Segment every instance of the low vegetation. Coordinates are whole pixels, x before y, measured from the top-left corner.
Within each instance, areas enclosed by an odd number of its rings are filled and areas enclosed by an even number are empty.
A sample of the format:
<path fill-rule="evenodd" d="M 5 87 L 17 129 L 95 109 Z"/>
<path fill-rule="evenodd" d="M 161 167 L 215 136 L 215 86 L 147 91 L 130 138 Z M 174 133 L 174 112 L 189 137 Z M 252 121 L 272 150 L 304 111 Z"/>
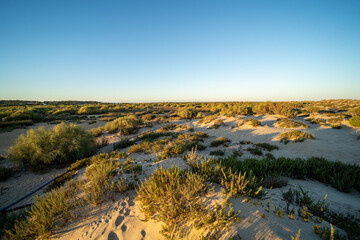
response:
<path fill-rule="evenodd" d="M 246 120 L 245 121 L 245 122 L 250 124 L 253 128 L 254 127 L 262 126 L 261 122 L 258 120 L 254 118 L 250 118 Z"/>
<path fill-rule="evenodd" d="M 220 137 L 211 142 L 210 147 L 217 147 L 221 145 L 226 146 L 231 142 L 231 140 L 225 137 Z"/>
<path fill-rule="evenodd" d="M 71 163 L 77 160 L 88 156 L 94 152 L 95 148 L 95 144 L 94 137 L 76 125 L 72 124 L 61 123 L 50 130 L 46 130 L 43 127 L 36 130 L 32 129 L 27 132 L 26 135 L 21 135 L 16 141 L 15 145 L 9 148 L 9 156 L 12 161 L 18 164 L 23 163 L 34 168 L 41 168 L 57 164 Z"/>
<path fill-rule="evenodd" d="M 170 169 L 157 169 L 148 180 L 142 183 L 138 191 L 138 199 L 141 204 L 141 209 L 144 213 L 146 220 L 153 219 L 163 222 L 163 228 L 161 232 L 167 239 L 181 238 L 185 238 L 188 232 L 184 230 L 192 225 L 197 229 L 203 229 L 208 231 L 207 237 L 218 237 L 219 233 L 228 228 L 235 221 L 240 221 L 239 213 L 236 214 L 229 203 L 227 198 L 221 205 L 217 204 L 214 210 L 207 207 L 202 199 L 210 190 L 210 185 L 206 184 L 204 178 L 197 174 L 185 170 L 181 171 L 177 166 Z"/>
<path fill-rule="evenodd" d="M 291 131 L 280 134 L 278 138 L 279 138 L 280 142 L 287 143 L 290 141 L 297 142 L 302 142 L 308 139 L 314 139 L 316 138 L 312 135 L 306 132 L 298 130 L 291 130 Z"/>
<path fill-rule="evenodd" d="M 111 133 L 115 133 L 117 132 L 121 135 L 128 135 L 136 132 L 140 123 L 141 123 L 141 120 L 137 118 L 137 117 L 133 115 L 128 115 L 130 116 L 121 117 L 116 119 L 111 122 L 107 123 L 104 127 L 105 130 Z"/>
<path fill-rule="evenodd" d="M 360 116 L 355 116 L 351 117 L 349 121 L 350 125 L 354 126 L 355 127 L 360 127 Z"/>
<path fill-rule="evenodd" d="M 301 122 L 293 120 L 293 119 L 286 118 L 282 118 L 278 120 L 276 124 L 277 124 L 278 127 L 283 128 L 309 128 L 309 126 Z"/>

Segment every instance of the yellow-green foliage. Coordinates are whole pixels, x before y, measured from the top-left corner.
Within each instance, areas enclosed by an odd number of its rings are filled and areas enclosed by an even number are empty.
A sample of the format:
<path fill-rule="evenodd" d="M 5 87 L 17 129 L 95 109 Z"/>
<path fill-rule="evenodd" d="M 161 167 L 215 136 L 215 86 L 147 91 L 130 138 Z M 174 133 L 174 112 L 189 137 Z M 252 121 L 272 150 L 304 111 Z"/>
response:
<path fill-rule="evenodd" d="M 309 128 L 309 126 L 301 122 L 293 120 L 293 119 L 284 118 L 277 120 L 277 126 L 283 128 L 298 128 L 300 127 L 305 128 Z"/>
<path fill-rule="evenodd" d="M 113 121 L 108 123 L 104 126 L 105 130 L 111 133 L 119 132 L 120 134 L 127 135 L 133 132 L 137 128 L 141 121 L 136 117 L 132 115 L 124 117 L 122 117 L 118 118 Z"/>
<path fill-rule="evenodd" d="M 115 172 L 116 165 L 114 164 L 112 160 L 104 160 L 98 164 L 94 163 L 86 169 L 85 175 L 88 180 L 88 184 L 85 189 L 86 193 L 87 193 L 86 200 L 91 203 L 95 205 L 99 204 L 103 201 L 105 193 L 111 186 L 109 181 L 112 176 L 114 176 Z"/>
<path fill-rule="evenodd" d="M 306 132 L 298 130 L 291 130 L 291 131 L 280 134 L 279 138 L 281 142 L 286 142 L 290 140 L 294 141 L 295 142 L 302 142 L 307 139 L 314 139 L 316 138 L 312 135 Z"/>
<path fill-rule="evenodd" d="M 9 148 L 9 156 L 11 160 L 17 163 L 25 162 L 23 163 L 28 164 L 34 167 L 40 167 L 52 164 L 73 162 L 74 161 L 85 157 L 94 152 L 95 144 L 92 134 L 88 133 L 81 128 L 74 124 L 67 124 L 63 122 L 63 123 L 56 125 L 52 130 L 45 130 L 45 128 L 41 127 L 36 130 L 32 129 L 27 132 L 26 135 L 21 135 L 16 141 L 15 145 Z"/>
<path fill-rule="evenodd" d="M 251 126 L 256 127 L 261 126 L 262 125 L 260 121 L 254 118 L 250 118 L 246 120 L 246 122 L 250 123 Z"/>
<path fill-rule="evenodd" d="M 190 119 L 195 117 L 196 115 L 197 117 L 197 111 L 195 109 L 187 108 L 184 108 L 180 109 L 177 113 L 178 116 L 184 119 Z"/>
<path fill-rule="evenodd" d="M 66 189 L 62 187 L 58 189 L 53 190 L 44 196 L 36 198 L 36 200 L 34 204 L 31 208 L 29 212 L 29 216 L 24 220 L 16 222 L 13 231 L 7 231 L 7 239 L 16 239 L 20 240 L 27 239 L 47 239 L 52 235 L 52 231 L 55 226 L 55 222 L 59 222 L 61 219 L 60 224 L 64 224 L 72 218 L 71 210 L 77 205 L 81 203 L 76 200 L 76 190 L 72 187 L 68 186 Z"/>
<path fill-rule="evenodd" d="M 201 201 L 201 197 L 205 195 L 209 190 L 209 185 L 206 184 L 204 178 L 198 175 L 185 170 L 181 171 L 177 166 L 170 169 L 157 169 L 148 180 L 142 183 L 138 192 L 138 199 L 140 202 L 140 208 L 144 213 L 146 220 L 155 219 L 164 223 L 162 232 L 164 236 L 170 239 L 186 237 L 186 229 L 188 224 L 193 223 L 196 228 L 201 228 L 210 229 L 214 231 L 220 231 L 227 228 L 235 220 L 240 221 L 239 217 L 232 208 L 226 213 L 225 206 L 228 201 L 224 201 L 223 206 L 217 205 L 216 210 L 210 210 L 205 208 L 205 204 Z"/>
<path fill-rule="evenodd" d="M 360 127 L 360 116 L 354 116 L 350 118 L 349 122 L 352 126 L 356 127 Z"/>
<path fill-rule="evenodd" d="M 102 127 L 97 127 L 99 128 L 94 128 L 89 131 L 96 137 L 101 136 L 103 133 L 104 128 Z"/>

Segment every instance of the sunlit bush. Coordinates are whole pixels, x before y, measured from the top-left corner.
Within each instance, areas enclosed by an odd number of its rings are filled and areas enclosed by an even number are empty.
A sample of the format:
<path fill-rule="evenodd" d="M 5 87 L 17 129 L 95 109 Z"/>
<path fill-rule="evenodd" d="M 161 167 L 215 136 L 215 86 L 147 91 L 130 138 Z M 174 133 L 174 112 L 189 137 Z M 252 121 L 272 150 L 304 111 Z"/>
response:
<path fill-rule="evenodd" d="M 88 156 L 95 151 L 95 145 L 94 138 L 91 134 L 74 124 L 60 123 L 50 130 L 45 130 L 44 126 L 35 130 L 33 129 L 29 130 L 25 135 L 21 135 L 16 141 L 15 145 L 9 148 L 9 156 L 12 161 L 20 164 L 22 162 L 33 167 L 43 167 L 47 165 L 72 162 L 78 159 L 80 159 Z"/>

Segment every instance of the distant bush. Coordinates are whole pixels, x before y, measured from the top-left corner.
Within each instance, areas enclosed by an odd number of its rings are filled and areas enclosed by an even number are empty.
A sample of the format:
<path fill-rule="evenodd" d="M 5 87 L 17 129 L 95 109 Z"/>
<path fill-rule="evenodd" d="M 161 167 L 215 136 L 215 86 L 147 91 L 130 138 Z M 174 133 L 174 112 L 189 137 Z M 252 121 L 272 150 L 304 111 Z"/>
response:
<path fill-rule="evenodd" d="M 279 149 L 279 147 L 275 145 L 273 145 L 266 143 L 255 143 L 254 145 L 257 147 L 261 148 L 268 151 L 277 150 Z"/>
<path fill-rule="evenodd" d="M 180 109 L 177 113 L 177 114 L 180 118 L 187 119 L 195 118 L 197 115 L 197 111 L 195 109 L 187 108 L 184 108 Z"/>
<path fill-rule="evenodd" d="M 325 121 L 323 119 L 317 118 L 308 118 L 304 120 L 309 121 L 310 121 L 311 124 L 313 124 L 317 123 L 323 125 L 325 124 Z"/>
<path fill-rule="evenodd" d="M 211 142 L 210 147 L 217 147 L 221 145 L 226 145 L 231 142 L 231 140 L 225 137 L 220 137 Z"/>
<path fill-rule="evenodd" d="M 360 127 L 360 116 L 354 116 L 350 118 L 349 122 L 352 126 L 356 127 Z"/>
<path fill-rule="evenodd" d="M 23 162 L 33 167 L 40 167 L 40 168 L 54 164 L 74 162 L 74 161 L 88 156 L 94 152 L 95 148 L 95 144 L 94 137 L 81 128 L 74 124 L 61 123 L 50 130 L 45 130 L 45 128 L 41 127 L 36 130 L 32 129 L 27 132 L 26 135 L 21 135 L 16 141 L 15 145 L 9 148 L 9 156 L 12 161 L 19 164 Z"/>
<path fill-rule="evenodd" d="M 135 142 L 130 140 L 124 140 L 118 143 L 114 146 L 114 149 L 121 149 L 131 146 L 135 144 Z"/>
<path fill-rule="evenodd" d="M 279 138 L 281 142 L 285 142 L 285 143 L 290 140 L 294 141 L 295 142 L 302 142 L 307 139 L 314 139 L 316 138 L 312 135 L 306 132 L 298 130 L 294 130 L 280 134 Z"/>
<path fill-rule="evenodd" d="M 122 135 L 127 135 L 135 132 L 138 126 L 141 122 L 137 117 L 133 116 L 125 116 L 127 117 L 122 117 L 118 118 L 113 121 L 108 123 L 104 126 L 105 130 L 111 133 L 119 132 Z"/>

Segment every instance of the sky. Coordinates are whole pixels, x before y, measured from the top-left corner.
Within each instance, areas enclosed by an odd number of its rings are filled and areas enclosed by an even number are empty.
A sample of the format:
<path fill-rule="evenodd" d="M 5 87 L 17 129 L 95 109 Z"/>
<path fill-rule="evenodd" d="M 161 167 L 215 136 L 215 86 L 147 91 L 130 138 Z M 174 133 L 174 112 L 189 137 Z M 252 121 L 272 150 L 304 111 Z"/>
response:
<path fill-rule="evenodd" d="M 360 99 L 360 0 L 233 0 L 183 0 L 179 1 L 135 0 L 124 1 L 116 0 L 22 0 L 0 0 L 0 99 L 11 100 L 91 100 L 107 102 L 231 101 L 278 101 L 340 99 Z"/>

